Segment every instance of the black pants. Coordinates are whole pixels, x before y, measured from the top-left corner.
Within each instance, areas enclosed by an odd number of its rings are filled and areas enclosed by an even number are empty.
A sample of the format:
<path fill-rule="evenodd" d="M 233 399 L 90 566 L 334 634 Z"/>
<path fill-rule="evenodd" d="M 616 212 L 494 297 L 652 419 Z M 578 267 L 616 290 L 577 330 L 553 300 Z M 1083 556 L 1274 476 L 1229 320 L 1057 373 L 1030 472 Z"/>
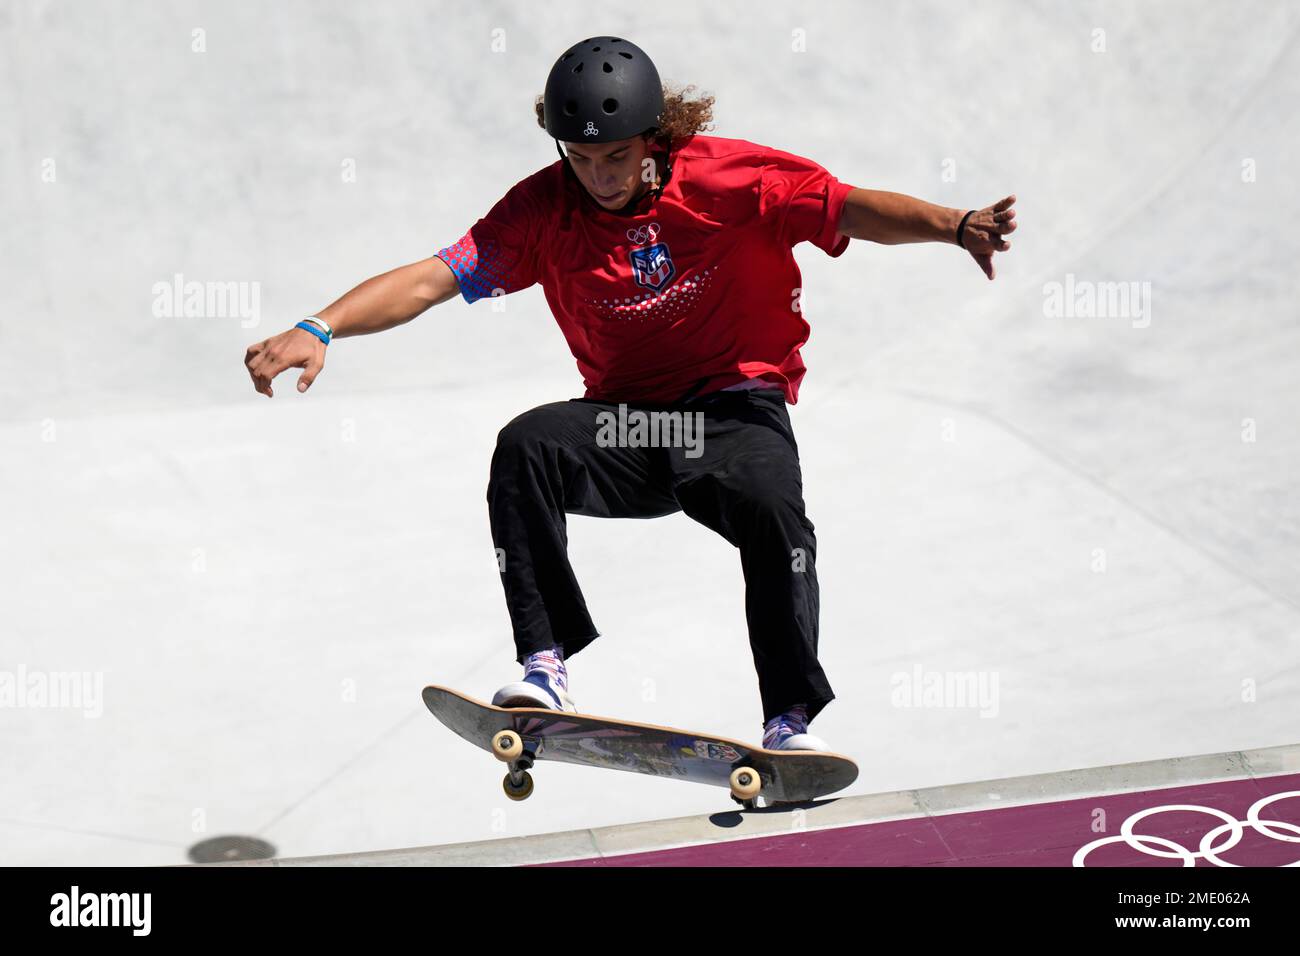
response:
<path fill-rule="evenodd" d="M 835 697 L 817 658 L 819 607 L 814 526 L 805 515 L 798 451 L 782 392 L 765 389 L 714 393 L 672 404 L 627 403 L 624 423 L 646 422 L 653 412 L 677 412 L 681 425 L 689 414 L 698 432 L 681 428 L 660 439 L 660 447 L 636 447 L 631 428 L 618 435 L 619 403 L 593 399 L 573 399 L 545 404 L 518 415 L 499 432 L 487 493 L 492 531 L 520 663 L 529 654 L 561 643 L 568 659 L 598 636 L 567 555 L 566 513 L 615 518 L 652 518 L 680 511 L 713 530 L 739 549 L 745 583 L 748 629 L 765 721 L 798 703 L 807 703 L 810 719 Z"/>

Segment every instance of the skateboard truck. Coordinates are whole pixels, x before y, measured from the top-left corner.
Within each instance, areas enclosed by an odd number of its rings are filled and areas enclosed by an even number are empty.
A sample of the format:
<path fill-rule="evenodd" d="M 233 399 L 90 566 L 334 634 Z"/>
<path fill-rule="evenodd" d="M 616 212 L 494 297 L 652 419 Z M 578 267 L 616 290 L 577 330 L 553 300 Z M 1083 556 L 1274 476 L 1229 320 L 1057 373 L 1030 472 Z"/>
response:
<path fill-rule="evenodd" d="M 509 769 L 503 780 L 503 789 L 508 798 L 515 801 L 525 800 L 532 794 L 534 787 L 531 775 L 528 771 L 534 763 L 534 752 L 525 750 L 523 737 L 515 731 L 507 729 L 498 732 L 492 737 L 491 752 L 500 760 L 507 763 Z"/>
<path fill-rule="evenodd" d="M 756 770 L 748 766 L 740 766 L 732 771 L 729 781 L 730 791 L 732 799 L 747 809 L 754 809 L 756 805 L 756 799 L 760 793 L 762 784 L 760 776 Z"/>

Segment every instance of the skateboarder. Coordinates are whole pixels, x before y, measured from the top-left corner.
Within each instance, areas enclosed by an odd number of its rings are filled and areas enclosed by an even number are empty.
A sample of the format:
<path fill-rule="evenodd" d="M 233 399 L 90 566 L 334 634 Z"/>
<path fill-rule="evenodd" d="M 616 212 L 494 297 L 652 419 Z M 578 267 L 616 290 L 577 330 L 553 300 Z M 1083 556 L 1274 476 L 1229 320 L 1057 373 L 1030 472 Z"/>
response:
<path fill-rule="evenodd" d="M 555 141 L 561 159 L 518 183 L 458 241 L 430 258 L 369 280 L 297 327 L 250 348 L 245 361 L 257 389 L 270 397 L 273 377 L 288 367 L 304 368 L 298 389 L 307 389 L 323 367 L 325 348 L 333 337 L 376 332 L 399 324 L 459 294 L 468 302 L 540 285 L 584 377 L 586 395 L 524 411 L 499 431 L 487 489 L 490 523 L 523 679 L 503 686 L 492 699 L 496 706 L 539 706 L 574 711 L 565 663 L 598 636 L 567 556 L 566 514 L 647 518 L 682 512 L 726 538 L 739 552 L 746 588 L 746 617 L 763 710 L 764 748 L 829 750 L 807 727 L 834 696 L 819 661 L 815 528 L 805 513 L 798 450 L 786 406 L 795 403 L 805 368 L 799 353 L 809 334 L 799 305 L 801 280 L 791 247 L 806 240 L 836 258 L 854 238 L 889 244 L 935 241 L 961 245 L 992 280 L 992 254 L 1011 248 L 1003 237 L 1015 229 L 1014 195 L 980 210 L 949 209 L 900 194 L 853 188 L 808 159 L 751 142 L 705 135 L 713 100 L 666 89 L 646 53 L 622 38 L 598 37 L 575 44 L 556 61 L 536 108 L 538 122 Z"/>

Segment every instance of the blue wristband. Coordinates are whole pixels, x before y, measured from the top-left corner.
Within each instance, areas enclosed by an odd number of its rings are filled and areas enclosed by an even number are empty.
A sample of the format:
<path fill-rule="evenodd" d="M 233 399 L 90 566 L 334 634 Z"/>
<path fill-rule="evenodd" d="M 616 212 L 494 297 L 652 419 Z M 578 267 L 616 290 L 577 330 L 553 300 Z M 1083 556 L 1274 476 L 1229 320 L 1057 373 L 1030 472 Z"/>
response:
<path fill-rule="evenodd" d="M 307 330 L 323 342 L 327 346 L 330 344 L 331 336 L 329 336 L 313 324 L 301 320 L 295 327 L 296 328 Z"/>

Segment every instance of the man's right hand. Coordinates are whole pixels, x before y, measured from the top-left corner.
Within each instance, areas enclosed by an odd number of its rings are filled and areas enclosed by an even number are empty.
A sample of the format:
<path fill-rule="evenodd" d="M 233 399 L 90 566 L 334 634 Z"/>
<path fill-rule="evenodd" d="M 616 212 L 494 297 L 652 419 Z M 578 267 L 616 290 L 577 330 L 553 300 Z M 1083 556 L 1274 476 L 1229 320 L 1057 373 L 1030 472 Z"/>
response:
<path fill-rule="evenodd" d="M 326 345 L 319 339 L 307 331 L 296 327 L 251 346 L 246 352 L 245 363 L 256 390 L 273 398 L 271 382 L 280 372 L 292 367 L 305 369 L 298 381 L 298 391 L 305 393 L 322 369 L 325 361 Z"/>

